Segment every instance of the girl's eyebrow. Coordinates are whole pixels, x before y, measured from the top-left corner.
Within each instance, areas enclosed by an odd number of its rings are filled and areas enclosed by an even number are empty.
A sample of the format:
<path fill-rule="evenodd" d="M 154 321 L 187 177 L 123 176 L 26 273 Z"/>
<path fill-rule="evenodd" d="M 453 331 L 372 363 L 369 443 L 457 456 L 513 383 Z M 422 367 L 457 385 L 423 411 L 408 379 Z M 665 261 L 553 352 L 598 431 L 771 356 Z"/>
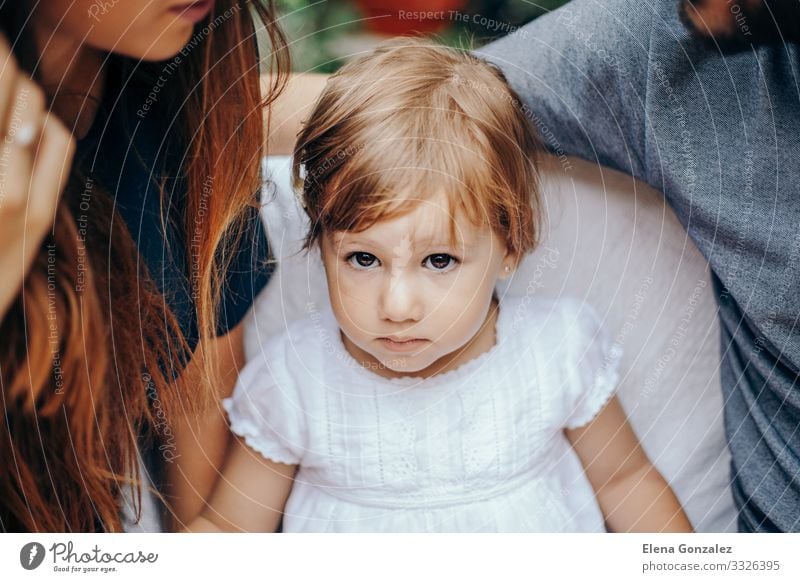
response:
<path fill-rule="evenodd" d="M 332 241 L 333 248 L 340 252 L 344 250 L 348 252 L 356 250 L 365 250 L 379 255 L 383 255 L 387 252 L 391 253 L 392 249 L 391 244 L 387 247 L 379 242 L 363 236 L 353 235 L 336 235 Z"/>
<path fill-rule="evenodd" d="M 412 240 L 416 247 L 421 249 L 442 248 L 459 252 L 466 252 L 471 250 L 481 241 L 480 237 L 471 236 L 454 239 L 447 234 L 440 232 L 416 238 Z"/>
<path fill-rule="evenodd" d="M 462 240 L 455 244 L 449 237 L 444 237 L 440 234 L 411 239 L 412 244 L 418 251 L 428 250 L 432 248 L 439 248 L 461 252 L 468 252 L 474 245 L 475 241 L 466 241 Z M 335 247 L 352 247 L 363 246 L 375 249 L 383 250 L 385 243 L 357 233 L 336 233 L 333 237 L 333 242 Z M 391 251 L 396 245 L 390 244 L 387 248 Z"/>
<path fill-rule="evenodd" d="M 345 233 L 343 234 L 337 233 L 333 235 L 333 240 L 334 246 L 361 246 L 380 247 L 381 245 L 368 237 L 357 234 L 349 234 Z"/>

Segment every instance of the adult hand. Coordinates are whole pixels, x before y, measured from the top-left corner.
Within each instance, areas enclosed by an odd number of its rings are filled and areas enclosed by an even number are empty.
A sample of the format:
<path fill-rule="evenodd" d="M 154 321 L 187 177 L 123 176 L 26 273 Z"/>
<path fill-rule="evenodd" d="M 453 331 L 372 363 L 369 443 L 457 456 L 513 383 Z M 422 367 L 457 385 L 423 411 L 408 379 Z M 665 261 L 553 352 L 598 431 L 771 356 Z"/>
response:
<path fill-rule="evenodd" d="M 16 296 L 39 249 L 47 230 L 53 223 L 59 196 L 69 176 L 75 144 L 71 134 L 59 120 L 45 110 L 46 99 L 43 90 L 20 69 L 4 36 L 0 33 L 0 320 L 4 316 Z"/>

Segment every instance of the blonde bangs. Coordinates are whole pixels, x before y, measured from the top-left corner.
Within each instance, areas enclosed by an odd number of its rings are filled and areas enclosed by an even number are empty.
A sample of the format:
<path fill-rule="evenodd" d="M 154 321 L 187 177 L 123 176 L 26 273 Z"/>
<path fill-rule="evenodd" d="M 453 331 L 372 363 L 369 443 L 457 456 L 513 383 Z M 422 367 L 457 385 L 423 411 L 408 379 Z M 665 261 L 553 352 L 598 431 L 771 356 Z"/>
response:
<path fill-rule="evenodd" d="M 489 161 L 473 147 L 456 141 L 430 137 L 426 138 L 401 138 L 405 143 L 398 145 L 397 138 L 376 144 L 367 152 L 362 150 L 357 157 L 344 164 L 329 187 L 324 208 L 320 214 L 321 228 L 327 231 L 364 231 L 379 222 L 396 218 L 411 212 L 421 203 L 429 203 L 445 199 L 453 228 L 457 216 L 463 216 L 476 226 L 492 225 L 491 205 L 486 203 L 487 193 L 501 188 L 492 172 Z"/>

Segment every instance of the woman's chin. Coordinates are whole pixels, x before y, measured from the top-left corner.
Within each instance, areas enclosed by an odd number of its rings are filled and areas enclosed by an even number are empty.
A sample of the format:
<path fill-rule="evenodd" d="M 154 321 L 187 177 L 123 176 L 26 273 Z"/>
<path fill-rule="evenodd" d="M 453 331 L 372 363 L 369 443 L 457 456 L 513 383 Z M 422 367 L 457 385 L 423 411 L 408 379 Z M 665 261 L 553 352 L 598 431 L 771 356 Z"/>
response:
<path fill-rule="evenodd" d="M 186 39 L 186 42 L 181 42 L 165 43 L 165 46 L 154 47 L 152 50 L 148 50 L 147 54 L 142 57 L 143 60 L 150 61 L 163 61 L 171 59 L 177 56 L 187 44 L 190 37 Z"/>
<path fill-rule="evenodd" d="M 141 42 L 137 42 L 134 46 L 128 47 L 122 42 L 115 46 L 114 52 L 139 60 L 153 62 L 163 61 L 171 59 L 178 55 L 188 44 L 192 36 L 193 30 L 193 26 L 182 26 L 185 30 L 162 35 L 158 40 L 153 42 L 145 47 L 142 46 Z"/>

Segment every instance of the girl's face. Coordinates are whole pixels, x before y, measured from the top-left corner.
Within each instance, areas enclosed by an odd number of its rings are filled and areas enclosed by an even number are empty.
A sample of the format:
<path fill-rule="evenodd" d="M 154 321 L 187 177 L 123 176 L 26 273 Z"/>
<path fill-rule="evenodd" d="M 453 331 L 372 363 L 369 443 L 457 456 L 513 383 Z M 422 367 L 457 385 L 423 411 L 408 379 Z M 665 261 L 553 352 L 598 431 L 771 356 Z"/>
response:
<path fill-rule="evenodd" d="M 94 48 L 144 60 L 162 60 L 173 56 L 184 47 L 191 37 L 195 24 L 207 16 L 215 0 L 48 0 L 44 2 L 38 2 L 35 11 L 36 22 L 43 32 L 42 42 L 48 43 L 49 38 L 56 35 L 69 38 Z"/>
<path fill-rule="evenodd" d="M 425 377 L 457 366 L 475 355 L 469 349 L 459 352 L 472 338 L 473 344 L 493 345 L 494 326 L 486 325 L 496 281 L 509 273 L 515 261 L 507 254 L 504 242 L 489 226 L 477 227 L 464 217 L 455 218 L 456 240 L 450 241 L 451 218 L 446 204 L 422 201 L 412 212 L 400 217 L 380 222 L 361 232 L 335 232 L 322 237 L 322 257 L 326 272 L 331 303 L 348 351 L 367 368 L 389 377 L 408 375 Z"/>

